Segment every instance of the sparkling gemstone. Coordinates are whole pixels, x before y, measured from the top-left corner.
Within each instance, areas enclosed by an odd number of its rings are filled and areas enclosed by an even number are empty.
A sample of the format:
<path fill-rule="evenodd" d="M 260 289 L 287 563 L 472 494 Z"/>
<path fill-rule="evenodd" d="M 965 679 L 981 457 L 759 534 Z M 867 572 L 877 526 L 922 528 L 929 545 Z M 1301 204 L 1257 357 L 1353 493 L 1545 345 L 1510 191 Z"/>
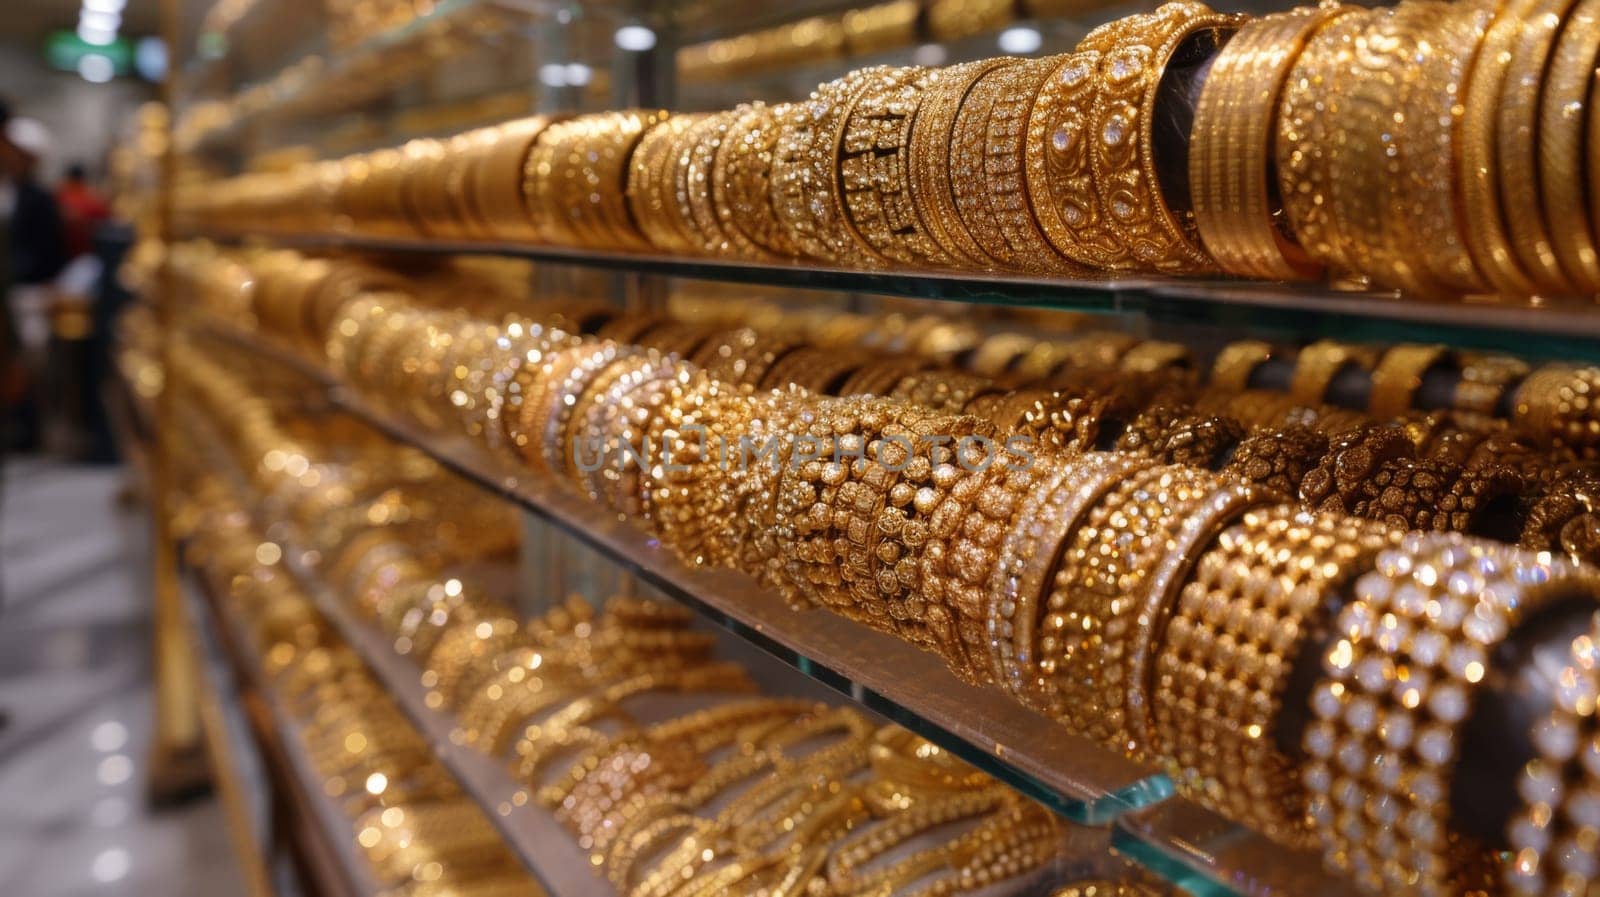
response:
<path fill-rule="evenodd" d="M 1420 617 L 1424 612 L 1427 606 L 1428 597 L 1427 592 L 1415 584 L 1408 583 L 1395 590 L 1392 597 L 1393 604 L 1397 611 L 1412 617 Z"/>
<path fill-rule="evenodd" d="M 1114 115 L 1105 125 L 1103 131 L 1103 140 L 1108 145 L 1115 146 L 1120 144 L 1126 136 L 1127 122 L 1122 115 Z"/>
<path fill-rule="evenodd" d="M 1557 719 L 1544 719 L 1535 725 L 1531 733 L 1532 740 L 1544 756 L 1554 759 L 1564 760 L 1571 757 L 1577 751 L 1579 736 L 1578 728 L 1571 720 Z"/>
<path fill-rule="evenodd" d="M 1055 130 L 1051 138 L 1053 148 L 1058 152 L 1066 152 L 1072 147 L 1076 137 L 1075 131 L 1064 127 Z"/>
<path fill-rule="evenodd" d="M 1138 74 L 1142 69 L 1142 65 L 1138 59 L 1125 57 L 1119 57 L 1112 64 L 1109 71 L 1110 78 L 1114 81 L 1123 81 Z"/>
<path fill-rule="evenodd" d="M 1432 806 L 1446 800 L 1446 792 L 1441 778 L 1434 772 L 1425 770 L 1417 773 L 1410 780 L 1408 790 L 1412 797 L 1420 806 Z"/>
<path fill-rule="evenodd" d="M 1524 801 L 1530 804 L 1544 803 L 1553 806 L 1559 801 L 1563 790 L 1559 771 L 1548 764 L 1538 763 L 1530 763 L 1518 784 L 1518 791 Z"/>
<path fill-rule="evenodd" d="M 1406 832 L 1416 838 L 1424 840 L 1432 840 L 1438 833 L 1438 823 L 1431 813 L 1425 810 L 1415 810 L 1407 815 L 1402 826 Z"/>
<path fill-rule="evenodd" d="M 1580 825 L 1595 829 L 1600 830 L 1600 793 L 1592 788 L 1587 788 L 1579 793 L 1569 798 L 1566 810 L 1569 816 Z"/>
<path fill-rule="evenodd" d="M 1410 745 L 1414 730 L 1413 724 L 1409 716 L 1395 714 L 1388 717 L 1380 728 L 1380 733 L 1386 746 L 1398 750 Z"/>
<path fill-rule="evenodd" d="M 1457 723 L 1466 717 L 1468 709 L 1468 698 L 1464 688 L 1457 683 L 1442 683 L 1433 690 L 1428 699 L 1428 707 L 1435 717 L 1447 723 Z"/>
<path fill-rule="evenodd" d="M 1364 659 L 1357 664 L 1354 670 L 1354 676 L 1363 688 L 1371 692 L 1379 692 L 1384 688 L 1391 671 L 1389 659 L 1381 657 L 1370 657 Z"/>
<path fill-rule="evenodd" d="M 1330 757 L 1333 751 L 1334 737 L 1332 727 L 1325 723 L 1318 723 L 1308 728 L 1304 740 L 1305 749 L 1310 756 L 1326 759 Z"/>
<path fill-rule="evenodd" d="M 1366 752 L 1359 743 L 1351 741 L 1341 746 L 1338 751 L 1338 762 L 1345 770 L 1353 775 L 1359 774 L 1366 765 L 1368 757 Z"/>
<path fill-rule="evenodd" d="M 1324 685 L 1316 690 L 1312 698 L 1312 709 L 1317 716 L 1324 719 L 1330 719 L 1338 715 L 1340 711 L 1340 699 L 1330 685 Z"/>
<path fill-rule="evenodd" d="M 1369 697 L 1363 696 L 1355 698 L 1351 701 L 1345 711 L 1345 721 L 1353 731 L 1364 734 L 1372 731 L 1377 723 L 1378 712 L 1376 703 Z"/>
<path fill-rule="evenodd" d="M 1423 760 L 1436 765 L 1442 765 L 1450 761 L 1454 754 L 1454 747 L 1449 730 L 1436 726 L 1429 726 L 1422 730 L 1416 739 L 1415 750 Z"/>
<path fill-rule="evenodd" d="M 1422 665 L 1431 666 L 1438 664 L 1449 645 L 1448 640 L 1442 633 L 1432 630 L 1425 630 L 1414 635 L 1409 652 L 1413 660 Z"/>
<path fill-rule="evenodd" d="M 1088 76 L 1089 72 L 1088 67 L 1082 64 L 1076 64 L 1065 69 L 1061 72 L 1059 78 L 1062 84 L 1070 86 L 1074 86 L 1080 83 Z"/>
<path fill-rule="evenodd" d="M 1119 196 L 1111 202 L 1111 210 L 1114 216 L 1121 220 L 1125 220 L 1131 217 L 1134 213 L 1134 207 L 1129 202 Z"/>
<path fill-rule="evenodd" d="M 1509 834 L 1514 846 L 1521 848 L 1531 848 L 1541 853 L 1545 852 L 1548 848 L 1550 838 L 1548 828 L 1538 825 L 1526 817 L 1520 817 L 1512 825 Z"/>
<path fill-rule="evenodd" d="M 1372 572 L 1364 575 L 1358 579 L 1355 586 L 1356 594 L 1365 600 L 1375 602 L 1383 602 L 1387 600 L 1392 588 L 1391 580 L 1382 573 Z"/>

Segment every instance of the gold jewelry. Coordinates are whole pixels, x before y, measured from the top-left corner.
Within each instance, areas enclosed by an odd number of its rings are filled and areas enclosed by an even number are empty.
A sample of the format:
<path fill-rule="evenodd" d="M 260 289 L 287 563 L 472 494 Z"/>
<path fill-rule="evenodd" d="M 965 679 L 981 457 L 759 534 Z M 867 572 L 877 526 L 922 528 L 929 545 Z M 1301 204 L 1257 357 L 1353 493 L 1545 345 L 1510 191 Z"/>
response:
<path fill-rule="evenodd" d="M 779 257 L 793 257 L 798 253 L 777 218 L 772 204 L 770 177 L 780 130 L 779 123 L 790 113 L 787 104 L 772 106 L 755 102 L 738 107 L 739 112 L 718 148 L 713 167 L 712 202 L 724 230 L 739 230 L 754 244 Z"/>
<path fill-rule="evenodd" d="M 940 70 L 911 69 L 900 72 L 898 78 L 874 85 L 860 93 L 846 115 L 839 153 L 839 180 L 847 219 L 854 234 L 887 260 L 911 267 L 945 266 L 950 257 L 926 231 L 914 205 L 910 187 L 912 125 L 922 101 L 941 76 Z"/>
<path fill-rule="evenodd" d="M 1234 274 L 1278 280 L 1317 279 L 1322 270 L 1289 235 L 1282 211 L 1271 208 L 1271 164 L 1278 99 L 1291 70 L 1308 39 L 1337 13 L 1337 7 L 1304 7 L 1246 22 L 1217 55 L 1202 89 L 1191 136 L 1189 175 L 1196 225 L 1205 248 L 1222 269 Z"/>
<path fill-rule="evenodd" d="M 1375 571 L 1356 580 L 1354 600 L 1340 612 L 1334 628 L 1338 638 L 1324 656 L 1323 677 L 1312 692 L 1311 707 L 1317 720 L 1306 729 L 1304 782 L 1311 795 L 1307 810 L 1332 868 L 1351 874 L 1360 886 L 1375 891 L 1450 893 L 1457 876 L 1484 874 L 1490 861 L 1488 853 L 1452 826 L 1450 792 L 1460 736 L 1472 706 L 1471 696 L 1490 670 L 1494 651 L 1518 622 L 1555 596 L 1596 592 L 1594 575 L 1572 565 L 1488 543 L 1454 536 L 1407 534 L 1396 549 L 1379 553 Z M 1404 837 L 1376 838 L 1367 831 L 1374 824 L 1403 833 Z"/>
<path fill-rule="evenodd" d="M 1215 359 L 1210 379 L 1211 389 L 1242 394 L 1249 387 L 1249 380 L 1255 369 L 1275 355 L 1273 347 L 1266 342 L 1251 340 L 1243 340 L 1230 343 L 1222 349 Z"/>
<path fill-rule="evenodd" d="M 1092 30 L 1078 49 L 1100 49 L 1099 90 L 1092 113 L 1094 125 L 1090 156 L 1096 189 L 1109 228 L 1125 248 L 1125 254 L 1104 261 L 1112 270 L 1144 270 L 1168 273 L 1206 273 L 1217 268 L 1200 247 L 1191 213 L 1173 211 L 1162 195 L 1154 157 L 1153 135 L 1156 100 L 1163 72 L 1186 43 L 1198 34 L 1219 42 L 1242 23 L 1242 17 L 1217 14 L 1199 2 L 1168 2 L 1142 22 L 1123 20 Z"/>
<path fill-rule="evenodd" d="M 1597 58 L 1600 54 L 1600 1 L 1580 0 L 1564 19 L 1554 56 L 1544 77 L 1538 127 L 1539 180 L 1544 218 L 1554 252 L 1572 285 L 1579 293 L 1600 293 L 1600 251 L 1596 245 L 1594 228 L 1600 219 L 1590 214 L 1585 205 L 1579 172 L 1586 170 L 1583 155 L 1587 121 L 1597 119 L 1591 94 Z"/>
<path fill-rule="evenodd" d="M 1368 412 L 1378 418 L 1398 417 L 1411 410 L 1414 395 L 1421 385 L 1423 377 L 1428 371 L 1442 364 L 1449 364 L 1454 360 L 1449 350 L 1441 346 L 1399 345 L 1386 350 L 1372 372 L 1372 387 L 1368 404 Z"/>
<path fill-rule="evenodd" d="M 1376 360 L 1376 352 L 1366 347 L 1351 346 L 1330 340 L 1322 340 L 1304 347 L 1297 357 L 1288 392 L 1289 396 L 1301 405 L 1316 406 L 1323 404 L 1328 388 L 1341 371 L 1352 365 L 1369 369 Z"/>
<path fill-rule="evenodd" d="M 977 83 L 994 70 L 1013 63 L 1008 57 L 965 63 L 939 70 L 937 79 L 928 84 L 913 123 L 910 142 L 908 179 L 912 201 L 924 229 L 958 265 L 986 267 L 993 263 L 976 239 L 965 227 L 956 204 L 952 157 L 953 134 L 967 96 Z"/>

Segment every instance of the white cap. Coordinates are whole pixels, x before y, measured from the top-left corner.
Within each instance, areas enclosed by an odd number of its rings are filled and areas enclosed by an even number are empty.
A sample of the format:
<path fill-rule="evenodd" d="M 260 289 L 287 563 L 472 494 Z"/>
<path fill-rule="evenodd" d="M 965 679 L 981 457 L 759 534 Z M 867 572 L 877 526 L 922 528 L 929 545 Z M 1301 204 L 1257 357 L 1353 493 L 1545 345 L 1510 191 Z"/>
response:
<path fill-rule="evenodd" d="M 6 123 L 5 134 L 6 140 L 18 149 L 36 159 L 49 155 L 52 143 L 52 138 L 47 128 L 39 120 L 23 117 L 13 117 Z"/>

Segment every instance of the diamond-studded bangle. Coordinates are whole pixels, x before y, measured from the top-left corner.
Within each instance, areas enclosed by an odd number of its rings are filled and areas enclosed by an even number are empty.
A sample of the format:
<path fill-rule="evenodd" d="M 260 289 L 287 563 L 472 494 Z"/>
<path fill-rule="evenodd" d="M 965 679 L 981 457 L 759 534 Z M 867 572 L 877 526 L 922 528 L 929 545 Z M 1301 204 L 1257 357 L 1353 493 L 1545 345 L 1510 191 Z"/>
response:
<path fill-rule="evenodd" d="M 1537 755 L 1524 766 L 1517 784 L 1523 808 L 1510 820 L 1506 834 L 1512 856 L 1506 875 L 1507 888 L 1516 897 L 1583 897 L 1600 873 L 1596 867 L 1593 840 L 1600 831 L 1600 720 L 1596 714 L 1596 703 L 1600 698 L 1600 614 L 1591 617 L 1589 630 L 1572 641 L 1564 663 L 1553 669 L 1542 664 L 1534 665 L 1550 679 L 1547 686 L 1555 701 L 1548 715 L 1536 722 L 1530 737 Z"/>
<path fill-rule="evenodd" d="M 1277 743 L 1278 716 L 1292 666 L 1308 633 L 1316 629 L 1328 611 L 1330 592 L 1369 566 L 1378 551 L 1397 542 L 1400 534 L 1341 516 L 1311 513 L 1293 504 L 1248 510 L 1239 522 L 1223 531 L 1196 561 L 1193 574 L 1180 592 L 1156 661 L 1152 708 L 1157 752 L 1181 789 L 1194 798 L 1290 847 L 1311 847 L 1316 839 L 1305 823 L 1305 795 L 1295 764 Z"/>
<path fill-rule="evenodd" d="M 840 147 L 839 177 L 847 218 L 854 233 L 880 255 L 900 265 L 922 268 L 947 265 L 950 257 L 928 232 L 922 219 L 916 212 L 910 189 L 912 125 L 927 91 L 943 77 L 939 69 L 907 70 L 901 77 L 878 84 L 862 92 L 849 110 Z"/>
<path fill-rule="evenodd" d="M 960 265 L 984 267 L 994 264 L 962 221 L 955 200 L 952 147 L 954 130 L 962 107 L 972 87 L 994 70 L 1012 64 L 1014 60 L 1003 57 L 963 63 L 939 70 L 938 79 L 927 84 L 913 124 L 910 143 L 908 182 L 914 207 L 925 230 L 954 261 Z"/>
<path fill-rule="evenodd" d="M 1374 569 L 1354 582 L 1352 598 L 1335 620 L 1334 639 L 1323 658 L 1323 673 L 1310 698 L 1314 721 L 1303 735 L 1308 811 L 1331 867 L 1350 874 L 1360 886 L 1378 893 L 1452 893 L 1455 876 L 1489 862 L 1484 850 L 1450 825 L 1450 793 L 1462 729 L 1470 715 L 1473 691 L 1488 673 L 1494 650 L 1518 623 L 1550 598 L 1595 590 L 1594 576 L 1579 567 L 1492 543 L 1452 535 L 1410 534 L 1377 556 Z"/>

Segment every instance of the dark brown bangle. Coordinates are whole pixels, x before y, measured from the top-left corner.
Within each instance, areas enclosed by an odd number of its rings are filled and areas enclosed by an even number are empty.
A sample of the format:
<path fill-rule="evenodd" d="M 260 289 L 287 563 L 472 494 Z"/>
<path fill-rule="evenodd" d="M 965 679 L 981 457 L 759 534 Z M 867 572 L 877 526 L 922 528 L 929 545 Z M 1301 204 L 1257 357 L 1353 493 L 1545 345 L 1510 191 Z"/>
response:
<path fill-rule="evenodd" d="M 1299 496 L 1304 504 L 1315 509 L 1348 512 L 1360 498 L 1366 481 L 1390 460 L 1413 457 L 1412 444 L 1403 429 L 1390 425 L 1369 424 L 1331 439 L 1328 452 L 1317 466 L 1307 473 L 1301 484 Z"/>
<path fill-rule="evenodd" d="M 1240 441 L 1222 470 L 1222 474 L 1291 496 L 1300 494 L 1302 480 L 1328 453 L 1328 439 L 1309 427 L 1291 426 L 1255 432 Z"/>

